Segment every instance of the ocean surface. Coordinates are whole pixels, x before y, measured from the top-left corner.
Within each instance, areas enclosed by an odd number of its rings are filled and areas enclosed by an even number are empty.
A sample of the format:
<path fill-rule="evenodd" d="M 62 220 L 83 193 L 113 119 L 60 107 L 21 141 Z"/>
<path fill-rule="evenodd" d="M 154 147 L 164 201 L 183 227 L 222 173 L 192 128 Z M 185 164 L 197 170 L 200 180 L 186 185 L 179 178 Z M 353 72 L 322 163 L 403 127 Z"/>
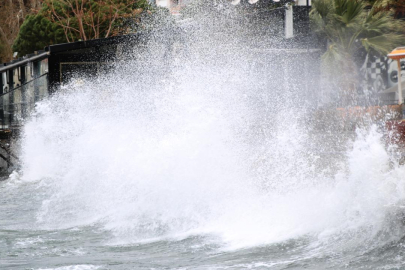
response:
<path fill-rule="evenodd" d="M 152 187 L 135 194 L 130 187 L 120 187 L 130 191 L 132 196 L 118 196 L 112 201 L 96 187 L 80 194 L 83 187 L 77 186 L 74 194 L 69 192 L 78 181 L 67 187 L 55 188 L 53 178 L 27 181 L 15 171 L 7 180 L 0 182 L 0 269 L 7 269 L 324 269 L 404 269 L 405 244 L 404 211 L 403 199 L 404 193 L 403 168 L 388 172 L 380 172 L 376 179 L 357 179 L 352 175 L 360 172 L 358 167 L 348 178 L 327 187 L 322 185 L 285 194 L 273 194 L 269 192 L 251 197 L 249 190 L 242 190 L 235 198 L 224 188 L 220 188 L 213 198 L 209 191 L 189 186 L 185 189 L 176 186 L 161 188 L 156 195 Z M 106 191 L 116 192 L 112 184 Z M 122 185 L 118 177 L 113 185 Z M 200 190 L 203 194 L 195 196 Z"/>

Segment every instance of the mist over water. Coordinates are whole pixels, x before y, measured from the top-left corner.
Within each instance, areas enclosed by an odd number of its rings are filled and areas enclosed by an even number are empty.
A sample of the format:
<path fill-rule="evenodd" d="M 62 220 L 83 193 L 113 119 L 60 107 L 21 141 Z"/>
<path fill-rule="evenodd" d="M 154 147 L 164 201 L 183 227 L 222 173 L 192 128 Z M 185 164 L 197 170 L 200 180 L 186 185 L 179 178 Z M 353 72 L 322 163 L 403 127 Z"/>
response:
<path fill-rule="evenodd" d="M 127 57 L 134 60 L 117 62 L 114 69 L 100 77 L 75 79 L 48 100 L 39 104 L 33 117 L 25 124 L 21 144 L 21 171 L 13 173 L 7 181 L 0 183 L 1 197 L 0 229 L 4 240 L 0 240 L 4 263 L 8 268 L 18 264 L 12 259 L 14 255 L 24 256 L 17 262 L 31 269 L 147 269 L 152 268 L 240 269 L 249 268 L 300 269 L 350 268 L 395 269 L 403 267 L 404 206 L 405 190 L 404 168 L 395 164 L 387 151 L 381 134 L 375 126 L 358 130 L 354 140 L 347 139 L 336 149 L 314 135 L 305 119 L 316 106 L 310 96 L 305 100 L 300 92 L 306 82 L 294 80 L 297 75 L 287 69 L 292 65 L 301 65 L 299 56 L 287 55 L 282 62 L 272 53 L 265 54 L 249 47 L 238 45 L 244 36 L 236 31 L 241 24 L 227 30 L 215 25 L 201 24 L 197 30 L 185 32 L 180 51 L 170 56 L 170 63 L 162 61 L 162 36 L 150 42 L 142 56 L 136 47 Z M 332 138 L 340 139 L 341 134 L 328 134 Z M 220 28 L 221 33 L 207 31 Z"/>

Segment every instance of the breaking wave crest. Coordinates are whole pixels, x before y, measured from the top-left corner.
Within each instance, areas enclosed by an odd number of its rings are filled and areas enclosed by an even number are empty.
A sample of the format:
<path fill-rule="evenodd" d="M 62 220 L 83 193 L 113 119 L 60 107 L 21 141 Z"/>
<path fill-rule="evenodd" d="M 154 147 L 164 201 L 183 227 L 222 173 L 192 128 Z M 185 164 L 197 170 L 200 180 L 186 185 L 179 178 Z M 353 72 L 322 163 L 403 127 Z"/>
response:
<path fill-rule="evenodd" d="M 39 105 L 36 114 L 25 126 L 22 144 L 22 182 L 37 181 L 44 191 L 41 206 L 37 211 L 37 226 L 41 228 L 63 228 L 98 224 L 111 233 L 115 243 L 131 243 L 156 239 L 186 237 L 192 235 L 213 235 L 229 249 L 256 246 L 305 237 L 316 239 L 312 246 L 313 250 L 346 249 L 377 245 L 402 237 L 405 190 L 404 168 L 393 164 L 376 127 L 358 132 L 355 140 L 348 144 L 338 169 L 332 174 L 325 173 L 327 164 L 323 167 L 315 166 L 321 157 L 306 146 L 313 139 L 292 111 L 281 111 L 261 125 L 250 97 L 240 90 L 239 85 L 222 83 L 223 74 L 214 74 L 202 68 L 197 75 L 177 76 L 175 82 L 154 85 L 147 90 L 130 79 L 112 84 L 111 80 L 74 82 L 65 87 L 64 91 Z"/>

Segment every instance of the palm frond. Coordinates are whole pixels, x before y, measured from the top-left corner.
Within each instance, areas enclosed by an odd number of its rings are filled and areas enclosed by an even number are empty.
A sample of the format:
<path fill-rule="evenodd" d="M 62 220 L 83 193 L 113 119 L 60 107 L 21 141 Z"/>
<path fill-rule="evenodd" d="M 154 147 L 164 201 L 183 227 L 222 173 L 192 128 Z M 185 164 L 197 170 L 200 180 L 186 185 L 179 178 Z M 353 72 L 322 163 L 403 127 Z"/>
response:
<path fill-rule="evenodd" d="M 365 3 L 361 1 L 345 0 L 334 0 L 336 9 L 336 14 L 345 25 L 348 25 L 359 21 L 364 14 L 363 12 L 365 7 Z"/>
<path fill-rule="evenodd" d="M 363 38 L 361 41 L 362 44 L 367 51 L 373 51 L 377 53 L 378 54 L 385 55 L 387 54 L 396 47 L 403 45 L 405 41 L 403 36 L 399 34 L 393 33 L 388 33 L 388 34 L 367 38 Z"/>
<path fill-rule="evenodd" d="M 378 9 L 372 10 L 376 7 L 380 7 L 388 4 L 388 0 L 377 0 L 374 4 L 371 11 L 364 8 L 367 6 L 366 1 L 356 0 L 313 0 L 312 4 L 311 19 L 315 28 L 326 37 L 329 42 L 346 54 L 353 54 L 362 47 L 368 51 L 372 50 L 379 53 L 384 53 L 392 49 L 397 46 L 405 44 L 405 36 L 403 35 L 405 27 L 405 22 L 394 19 L 392 11 L 388 9 Z"/>

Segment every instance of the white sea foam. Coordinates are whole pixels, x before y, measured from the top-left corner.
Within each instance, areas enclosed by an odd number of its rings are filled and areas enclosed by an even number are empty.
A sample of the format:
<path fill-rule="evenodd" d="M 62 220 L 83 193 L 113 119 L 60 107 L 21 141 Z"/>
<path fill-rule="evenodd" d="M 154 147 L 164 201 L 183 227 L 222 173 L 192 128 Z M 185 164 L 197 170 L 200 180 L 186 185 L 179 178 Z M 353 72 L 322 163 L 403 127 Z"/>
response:
<path fill-rule="evenodd" d="M 226 250 L 261 245 L 308 236 L 317 239 L 313 244 L 313 253 L 333 244 L 336 249 L 369 244 L 378 237 L 384 237 L 385 241 L 400 234 L 401 223 L 396 212 L 404 203 L 405 195 L 404 167 L 392 165 L 380 134 L 373 128 L 359 132 L 354 142 L 348 145 L 341 167 L 334 176 L 327 175 L 314 165 L 320 157 L 307 147 L 312 138 L 300 116 L 306 110 L 297 108 L 291 96 L 299 89 L 295 85 L 281 94 L 278 78 L 266 73 L 266 92 L 257 93 L 263 86 L 263 82 L 254 80 L 246 71 L 244 58 L 216 55 L 209 61 L 197 57 L 191 63 L 186 61 L 168 76 L 144 72 L 136 61 L 120 65 L 118 74 L 113 72 L 103 78 L 90 79 L 79 85 L 73 83 L 65 87 L 63 91 L 38 106 L 36 115 L 25 125 L 22 146 L 22 169 L 24 181 L 40 180 L 47 190 L 41 207 L 37 213 L 37 225 L 41 228 L 62 228 L 88 225 L 96 222 L 112 233 L 115 241 L 121 244 L 195 234 L 217 235 Z M 325 147 L 320 140 L 319 149 Z M 218 67 L 216 60 L 223 62 Z"/>
<path fill-rule="evenodd" d="M 347 155 L 346 165 L 333 177 L 316 174 L 311 154 L 305 156 L 304 145 L 309 136 L 298 135 L 298 128 L 291 125 L 263 143 L 266 148 L 261 159 L 266 160 L 260 165 L 243 137 L 247 132 L 238 116 L 240 107 L 222 103 L 220 99 L 205 96 L 194 89 L 190 92 L 185 91 L 167 98 L 163 92 L 153 97 L 152 103 L 157 104 L 150 112 L 134 100 L 116 105 L 94 107 L 95 94 L 91 93 L 94 88 L 90 87 L 78 93 L 63 95 L 52 100 L 39 111 L 40 116 L 26 125 L 24 144 L 24 180 L 43 179 L 50 191 L 38 213 L 38 221 L 43 227 L 58 228 L 85 225 L 101 221 L 115 236 L 118 242 L 127 243 L 183 234 L 217 234 L 231 249 L 266 244 L 308 235 L 317 236 L 320 242 L 338 241 L 341 236 L 347 241 L 345 234 L 363 239 L 376 237 L 387 225 L 387 216 L 393 208 L 404 204 L 404 167 L 390 167 L 390 158 L 375 127 L 365 134 L 359 133 Z M 132 88 L 123 86 L 120 90 L 130 92 Z M 56 101 L 64 104 L 61 110 Z"/>

